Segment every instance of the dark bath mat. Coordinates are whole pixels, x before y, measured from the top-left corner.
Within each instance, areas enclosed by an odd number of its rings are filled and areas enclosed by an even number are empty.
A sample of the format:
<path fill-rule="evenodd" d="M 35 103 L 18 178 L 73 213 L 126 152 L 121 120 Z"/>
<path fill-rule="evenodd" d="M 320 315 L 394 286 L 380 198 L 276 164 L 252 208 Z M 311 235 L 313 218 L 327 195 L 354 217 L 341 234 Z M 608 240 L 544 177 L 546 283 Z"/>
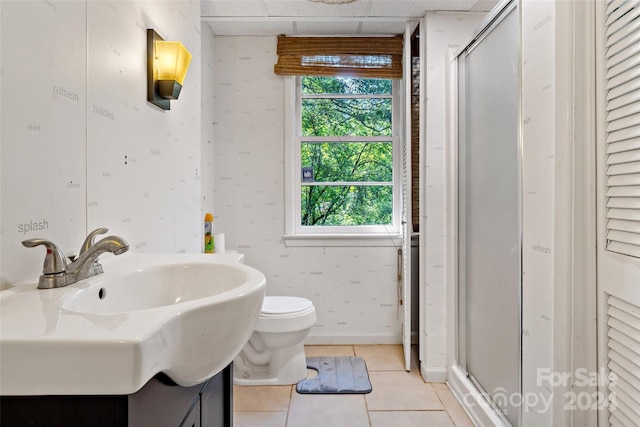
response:
<path fill-rule="evenodd" d="M 359 357 L 307 357 L 307 367 L 318 372 L 316 377 L 299 381 L 296 386 L 296 392 L 303 394 L 361 394 L 370 393 L 372 389 L 365 361 Z"/>

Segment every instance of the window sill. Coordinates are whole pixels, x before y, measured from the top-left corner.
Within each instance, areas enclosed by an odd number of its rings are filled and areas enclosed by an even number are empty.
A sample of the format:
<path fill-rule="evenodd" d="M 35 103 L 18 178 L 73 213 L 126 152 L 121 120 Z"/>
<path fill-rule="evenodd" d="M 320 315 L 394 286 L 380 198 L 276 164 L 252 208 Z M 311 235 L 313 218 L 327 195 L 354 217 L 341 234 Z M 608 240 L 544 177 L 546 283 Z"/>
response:
<path fill-rule="evenodd" d="M 345 234 L 297 234 L 295 235 L 284 235 L 283 240 L 286 247 L 401 247 L 402 243 L 402 238 L 401 234 L 371 234 L 367 235 Z"/>

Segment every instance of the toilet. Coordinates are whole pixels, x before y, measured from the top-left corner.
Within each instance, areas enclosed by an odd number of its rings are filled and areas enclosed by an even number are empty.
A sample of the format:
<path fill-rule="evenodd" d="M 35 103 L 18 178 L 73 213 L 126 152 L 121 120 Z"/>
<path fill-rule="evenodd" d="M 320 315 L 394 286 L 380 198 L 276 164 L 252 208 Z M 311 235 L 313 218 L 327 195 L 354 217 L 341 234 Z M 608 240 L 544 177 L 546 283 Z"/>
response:
<path fill-rule="evenodd" d="M 249 340 L 234 360 L 234 383 L 238 385 L 285 385 L 294 384 L 306 377 L 307 371 L 303 342 L 316 320 L 315 308 L 310 300 L 304 298 L 287 296 L 266 296 L 254 330 Z"/>

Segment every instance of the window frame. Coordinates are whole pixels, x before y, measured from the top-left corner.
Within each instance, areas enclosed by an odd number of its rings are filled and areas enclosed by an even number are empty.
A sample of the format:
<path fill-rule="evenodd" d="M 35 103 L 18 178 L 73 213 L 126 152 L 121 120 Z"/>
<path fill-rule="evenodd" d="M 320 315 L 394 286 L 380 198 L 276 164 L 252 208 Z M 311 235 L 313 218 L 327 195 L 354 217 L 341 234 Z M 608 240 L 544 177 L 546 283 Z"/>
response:
<path fill-rule="evenodd" d="M 401 238 L 401 162 L 402 154 L 400 145 L 400 99 L 399 92 L 401 85 L 399 80 L 392 78 L 392 135 L 388 137 L 373 137 L 372 139 L 391 141 L 393 156 L 393 174 L 392 178 L 393 204 L 392 225 L 346 226 L 305 226 L 301 225 L 301 146 L 303 140 L 301 128 L 302 99 L 301 76 L 290 76 L 285 84 L 285 207 L 285 230 L 284 239 L 287 246 L 348 246 L 354 244 L 369 246 L 397 246 Z M 354 140 L 349 137 L 343 140 L 347 142 Z"/>

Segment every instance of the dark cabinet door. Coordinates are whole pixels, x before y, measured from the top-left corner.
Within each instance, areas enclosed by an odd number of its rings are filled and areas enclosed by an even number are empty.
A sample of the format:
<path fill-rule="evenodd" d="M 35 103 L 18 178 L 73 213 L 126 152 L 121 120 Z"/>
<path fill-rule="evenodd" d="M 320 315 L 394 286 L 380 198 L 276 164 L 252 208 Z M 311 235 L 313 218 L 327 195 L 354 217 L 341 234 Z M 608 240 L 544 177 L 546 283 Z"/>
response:
<path fill-rule="evenodd" d="M 233 412 L 233 404 L 232 400 L 233 386 L 233 380 L 232 365 L 229 366 L 209 380 L 207 384 L 203 389 L 201 393 L 202 419 L 201 417 L 202 427 L 230 427 L 234 424 L 232 418 Z"/>
<path fill-rule="evenodd" d="M 200 399 L 198 399 L 185 418 L 179 427 L 201 427 L 201 404 Z"/>
<path fill-rule="evenodd" d="M 0 396 L 0 427 L 43 426 L 88 427 L 232 427 L 232 368 L 231 364 L 221 372 L 204 383 L 191 387 L 181 387 L 174 384 L 164 376 L 158 375 L 151 380 L 139 391 L 131 395 L 99 396 Z"/>

